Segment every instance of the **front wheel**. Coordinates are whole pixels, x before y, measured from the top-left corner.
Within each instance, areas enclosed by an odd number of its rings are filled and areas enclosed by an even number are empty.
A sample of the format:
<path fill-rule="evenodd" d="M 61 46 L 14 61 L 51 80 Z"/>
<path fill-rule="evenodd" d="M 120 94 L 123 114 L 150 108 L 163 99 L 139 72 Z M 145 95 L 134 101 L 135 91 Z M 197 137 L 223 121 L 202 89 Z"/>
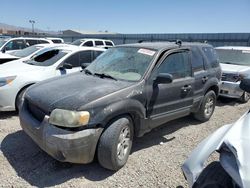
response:
<path fill-rule="evenodd" d="M 212 90 L 211 90 L 207 92 L 204 97 L 201 105 L 199 110 L 197 111 L 199 112 L 194 113 L 194 117 L 198 120 L 204 122 L 209 120 L 213 113 L 215 108 L 216 102 L 216 95 L 214 91 Z"/>
<path fill-rule="evenodd" d="M 250 98 L 250 94 L 248 92 L 244 92 L 240 99 L 239 98 L 240 102 L 245 103 L 247 103 L 248 102 Z"/>
<path fill-rule="evenodd" d="M 127 117 L 123 117 L 119 119 L 110 124 L 106 130 L 103 133 L 100 138 L 97 150 L 97 154 L 99 163 L 105 168 L 112 170 L 118 170 L 123 167 L 126 163 L 131 150 L 133 137 L 133 124 L 131 118 Z"/>
<path fill-rule="evenodd" d="M 193 186 L 193 188 L 231 188 L 235 187 L 233 185 L 232 179 L 223 168 L 220 164 L 219 162 L 213 162 L 207 166 L 202 172 Z"/>

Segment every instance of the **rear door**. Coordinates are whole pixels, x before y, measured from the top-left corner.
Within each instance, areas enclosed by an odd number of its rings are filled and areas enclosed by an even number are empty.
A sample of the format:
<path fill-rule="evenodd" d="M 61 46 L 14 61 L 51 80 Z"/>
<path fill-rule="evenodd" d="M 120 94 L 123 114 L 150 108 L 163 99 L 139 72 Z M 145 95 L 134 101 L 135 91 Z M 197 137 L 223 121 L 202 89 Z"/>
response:
<path fill-rule="evenodd" d="M 162 59 L 160 64 L 155 69 L 152 74 L 151 83 L 149 81 L 148 94 L 148 101 L 147 114 L 152 123 L 150 123 L 151 129 L 163 123 L 189 114 L 193 103 L 193 96 L 194 78 L 192 77 L 192 73 L 190 61 L 190 50 L 175 50 L 171 52 L 164 55 Z M 166 84 L 155 84 L 154 80 L 159 73 L 167 73 L 173 75 L 173 82 Z"/>

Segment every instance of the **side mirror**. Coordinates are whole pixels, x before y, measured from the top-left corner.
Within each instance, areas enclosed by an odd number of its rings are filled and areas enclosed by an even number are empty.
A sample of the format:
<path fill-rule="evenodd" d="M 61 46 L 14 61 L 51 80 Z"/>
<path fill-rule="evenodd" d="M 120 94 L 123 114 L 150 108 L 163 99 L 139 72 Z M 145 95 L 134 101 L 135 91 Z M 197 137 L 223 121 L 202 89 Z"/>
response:
<path fill-rule="evenodd" d="M 171 74 L 165 73 L 161 73 L 156 77 L 155 82 L 159 84 L 170 83 L 173 81 L 173 76 Z"/>
<path fill-rule="evenodd" d="M 92 63 L 82 63 L 81 66 L 82 69 L 84 69 Z"/>
<path fill-rule="evenodd" d="M 6 47 L 3 47 L 2 52 L 3 53 L 7 52 L 6 51 Z"/>
<path fill-rule="evenodd" d="M 65 63 L 58 68 L 60 69 L 72 69 L 73 67 L 71 64 Z"/>
<path fill-rule="evenodd" d="M 245 78 L 247 79 L 243 79 L 240 84 L 240 88 L 245 91 L 249 93 L 250 93 L 250 78 Z"/>

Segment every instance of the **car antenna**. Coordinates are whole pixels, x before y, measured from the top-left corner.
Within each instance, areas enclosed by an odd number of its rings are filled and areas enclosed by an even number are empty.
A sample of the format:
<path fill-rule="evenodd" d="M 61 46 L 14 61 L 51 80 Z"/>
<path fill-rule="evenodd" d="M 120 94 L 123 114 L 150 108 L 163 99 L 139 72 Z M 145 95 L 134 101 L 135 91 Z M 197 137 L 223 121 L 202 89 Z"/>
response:
<path fill-rule="evenodd" d="M 175 43 L 180 47 L 182 46 L 182 41 L 178 39 L 177 39 Z"/>

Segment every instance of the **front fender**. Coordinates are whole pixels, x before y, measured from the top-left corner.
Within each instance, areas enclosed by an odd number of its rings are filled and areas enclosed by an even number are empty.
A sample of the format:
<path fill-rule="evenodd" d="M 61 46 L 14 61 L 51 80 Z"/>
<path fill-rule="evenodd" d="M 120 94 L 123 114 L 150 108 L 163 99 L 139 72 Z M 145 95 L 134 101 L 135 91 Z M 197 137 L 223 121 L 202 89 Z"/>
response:
<path fill-rule="evenodd" d="M 204 167 L 205 162 L 208 158 L 214 151 L 218 150 L 223 142 L 223 138 L 230 128 L 231 128 L 232 124 L 227 124 L 220 128 L 211 135 L 202 141 L 192 152 L 188 158 L 183 165 L 182 168 L 183 171 L 190 187 L 192 187 L 195 182 L 198 178 Z"/>

